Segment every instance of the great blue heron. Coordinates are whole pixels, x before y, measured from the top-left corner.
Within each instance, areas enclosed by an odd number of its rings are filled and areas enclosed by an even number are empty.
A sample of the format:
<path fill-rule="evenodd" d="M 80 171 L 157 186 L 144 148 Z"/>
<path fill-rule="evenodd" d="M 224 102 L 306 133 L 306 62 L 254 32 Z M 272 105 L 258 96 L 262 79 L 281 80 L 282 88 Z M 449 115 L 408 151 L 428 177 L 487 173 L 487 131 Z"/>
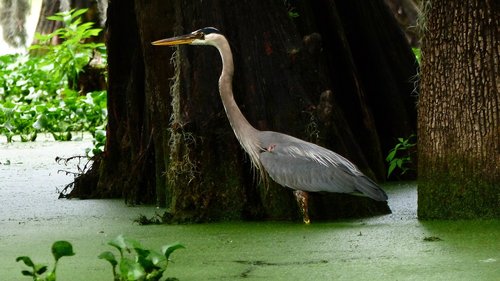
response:
<path fill-rule="evenodd" d="M 361 193 L 377 201 L 387 201 L 387 195 L 376 183 L 366 176 L 353 164 L 345 158 L 332 151 L 312 143 L 281 133 L 270 131 L 261 131 L 254 128 L 242 114 L 233 97 L 232 82 L 234 70 L 232 53 L 228 41 L 216 28 L 206 27 L 185 35 L 151 42 L 155 45 L 165 45 L 169 46 L 185 44 L 196 45 L 210 45 L 218 48 L 222 61 L 222 70 L 219 80 L 219 88 L 221 99 L 231 126 L 240 144 L 248 154 L 254 167 L 260 172 L 261 176 L 266 177 L 266 172 L 275 182 L 293 189 L 306 224 L 310 223 L 308 211 L 308 192 Z"/>

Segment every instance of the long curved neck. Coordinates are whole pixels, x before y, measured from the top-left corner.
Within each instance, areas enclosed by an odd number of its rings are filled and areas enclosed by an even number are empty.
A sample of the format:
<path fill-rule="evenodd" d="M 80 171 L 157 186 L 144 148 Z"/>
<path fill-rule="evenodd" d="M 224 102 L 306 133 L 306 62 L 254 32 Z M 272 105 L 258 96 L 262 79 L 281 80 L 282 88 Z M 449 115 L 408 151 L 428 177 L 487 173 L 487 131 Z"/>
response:
<path fill-rule="evenodd" d="M 232 128 L 240 141 L 241 134 L 248 133 L 252 131 L 257 131 L 250 124 L 244 116 L 235 101 L 233 94 L 232 83 L 234 70 L 233 57 L 229 45 L 226 39 L 222 35 L 215 46 L 219 51 L 222 61 L 222 71 L 219 80 L 219 92 L 228 118 Z"/>
<path fill-rule="evenodd" d="M 257 169 L 260 169 L 260 162 L 258 159 L 259 145 L 257 137 L 258 130 L 251 125 L 244 116 L 234 100 L 232 84 L 234 69 L 233 59 L 230 47 L 228 41 L 221 35 L 213 44 L 219 51 L 222 61 L 222 72 L 219 81 L 219 90 L 222 101 L 231 126 L 238 140 L 244 149 L 250 156 L 252 162 Z"/>

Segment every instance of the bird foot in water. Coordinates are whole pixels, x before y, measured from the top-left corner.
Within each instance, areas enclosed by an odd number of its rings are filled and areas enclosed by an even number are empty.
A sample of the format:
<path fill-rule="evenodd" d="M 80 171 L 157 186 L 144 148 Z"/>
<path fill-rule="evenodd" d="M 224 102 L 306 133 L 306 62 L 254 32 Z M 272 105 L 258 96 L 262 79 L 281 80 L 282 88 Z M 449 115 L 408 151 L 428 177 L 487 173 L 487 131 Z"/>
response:
<path fill-rule="evenodd" d="M 308 193 L 304 191 L 298 190 L 294 191 L 294 193 L 295 196 L 300 210 L 302 214 L 304 223 L 306 224 L 310 224 L 310 220 L 308 212 Z"/>

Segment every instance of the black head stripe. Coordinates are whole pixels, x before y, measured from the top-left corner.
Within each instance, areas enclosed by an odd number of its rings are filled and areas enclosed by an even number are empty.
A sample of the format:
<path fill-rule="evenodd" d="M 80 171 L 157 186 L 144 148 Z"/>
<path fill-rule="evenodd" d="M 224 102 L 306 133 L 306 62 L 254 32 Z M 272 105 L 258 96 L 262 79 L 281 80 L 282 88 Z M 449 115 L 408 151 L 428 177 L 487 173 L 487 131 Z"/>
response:
<path fill-rule="evenodd" d="M 214 33 L 221 34 L 221 32 L 217 29 L 213 27 L 207 27 L 203 28 L 197 31 L 201 32 L 206 35 L 209 34 Z"/>

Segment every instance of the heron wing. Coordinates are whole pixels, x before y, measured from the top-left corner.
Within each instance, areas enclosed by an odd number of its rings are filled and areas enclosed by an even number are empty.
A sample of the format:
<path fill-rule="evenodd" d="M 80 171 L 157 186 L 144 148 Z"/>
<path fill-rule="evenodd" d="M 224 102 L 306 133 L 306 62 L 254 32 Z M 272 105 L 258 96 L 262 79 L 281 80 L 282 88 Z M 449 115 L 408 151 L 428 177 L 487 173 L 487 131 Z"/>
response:
<path fill-rule="evenodd" d="M 377 184 L 360 172 L 358 168 L 348 160 L 336 153 L 332 151 L 317 145 L 284 134 L 273 132 L 263 132 L 260 138 L 262 149 L 259 158 L 263 166 L 273 180 L 282 185 L 287 186 L 293 189 L 315 192 L 323 191 L 327 192 L 350 193 L 359 192 L 379 201 L 383 201 L 387 200 L 387 195 Z"/>

